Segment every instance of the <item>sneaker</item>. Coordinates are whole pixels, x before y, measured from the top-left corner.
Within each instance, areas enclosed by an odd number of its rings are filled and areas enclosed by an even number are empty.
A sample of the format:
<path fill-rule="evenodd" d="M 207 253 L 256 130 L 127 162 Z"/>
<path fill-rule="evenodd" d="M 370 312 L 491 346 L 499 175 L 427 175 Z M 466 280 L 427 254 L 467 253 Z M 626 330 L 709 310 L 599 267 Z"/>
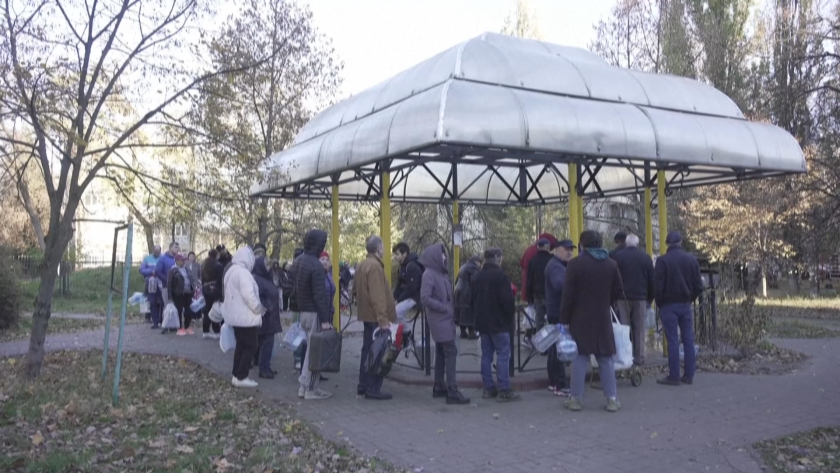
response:
<path fill-rule="evenodd" d="M 682 384 L 691 385 L 693 384 L 693 379 L 686 378 L 684 375 L 681 379 L 681 382 Z"/>
<path fill-rule="evenodd" d="M 446 400 L 446 404 L 459 405 L 464 405 L 470 403 L 470 399 L 466 397 L 457 389 L 448 390 Z"/>
<path fill-rule="evenodd" d="M 213 335 L 210 333 L 204 332 L 202 335 L 202 339 L 213 339 Z"/>
<path fill-rule="evenodd" d="M 556 395 L 560 397 L 569 397 L 570 395 L 570 389 L 568 388 L 560 388 L 555 391 Z"/>
<path fill-rule="evenodd" d="M 498 393 L 497 400 L 499 402 L 509 402 L 518 400 L 521 398 L 519 394 L 514 391 L 510 390 L 503 390 Z"/>
<path fill-rule="evenodd" d="M 175 334 L 178 336 L 186 336 L 187 334 L 187 332 L 183 329 L 178 329 L 177 333 Z"/>
<path fill-rule="evenodd" d="M 680 380 L 676 380 L 669 377 L 665 377 L 657 379 L 657 383 L 659 384 L 671 386 L 680 386 Z"/>
<path fill-rule="evenodd" d="M 305 396 L 305 389 L 304 387 L 300 387 L 298 391 L 298 397 L 300 398 L 304 398 Z"/>
<path fill-rule="evenodd" d="M 619 402 L 614 398 L 610 398 L 607 403 L 606 410 L 609 412 L 618 412 L 621 406 Z"/>
<path fill-rule="evenodd" d="M 234 377 L 232 381 L 233 386 L 237 387 L 248 388 L 253 388 L 258 386 L 257 382 L 247 378 L 240 380 Z"/>
<path fill-rule="evenodd" d="M 295 363 L 295 370 L 301 371 L 302 366 L 301 362 L 297 361 Z"/>
<path fill-rule="evenodd" d="M 215 340 L 220 340 L 220 334 L 215 334 L 215 333 L 211 335 L 211 338 Z"/>
<path fill-rule="evenodd" d="M 573 397 L 570 397 L 564 404 L 565 408 L 571 411 L 577 412 L 582 410 L 582 406 L 579 400 Z"/>
<path fill-rule="evenodd" d="M 557 387 L 554 385 L 549 385 L 548 388 L 549 391 L 553 393 L 557 391 Z"/>
<path fill-rule="evenodd" d="M 368 392 L 365 395 L 365 399 L 376 400 L 390 400 L 394 397 L 389 393 L 385 393 L 380 391 L 381 392 L 374 392 L 376 393 Z"/>
<path fill-rule="evenodd" d="M 498 390 L 494 389 L 484 389 L 483 391 L 482 398 L 485 399 L 490 399 L 497 398 L 498 394 Z"/>
<path fill-rule="evenodd" d="M 304 394 L 304 400 L 322 400 L 330 398 L 332 394 L 325 391 L 319 389 L 314 390 L 306 390 Z"/>
<path fill-rule="evenodd" d="M 187 335 L 194 335 L 195 333 L 194 329 L 190 328 L 189 327 L 186 331 Z"/>

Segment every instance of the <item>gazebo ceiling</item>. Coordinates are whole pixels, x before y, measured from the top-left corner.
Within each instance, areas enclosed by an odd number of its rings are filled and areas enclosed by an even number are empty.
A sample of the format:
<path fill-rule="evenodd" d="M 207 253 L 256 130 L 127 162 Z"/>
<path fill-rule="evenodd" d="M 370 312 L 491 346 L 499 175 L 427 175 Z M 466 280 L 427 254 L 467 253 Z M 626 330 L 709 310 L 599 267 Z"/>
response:
<path fill-rule="evenodd" d="M 670 189 L 805 172 L 805 161 L 800 146 L 790 134 L 773 125 L 747 121 L 736 105 L 726 95 L 706 84 L 682 77 L 645 73 L 614 67 L 586 50 L 490 33 L 486 33 L 439 54 L 367 90 L 323 110 L 302 129 L 291 147 L 268 158 L 263 178 L 251 188 L 252 197 L 328 198 L 330 186 L 338 183 L 341 200 L 375 200 L 382 194 L 377 176 L 386 169 L 392 175 L 389 193 L 394 202 L 445 202 L 457 200 L 479 204 L 522 204 L 566 201 L 569 190 L 566 163 L 577 163 L 582 195 L 593 197 L 640 193 L 646 181 L 652 184 L 657 169 L 664 169 Z"/>

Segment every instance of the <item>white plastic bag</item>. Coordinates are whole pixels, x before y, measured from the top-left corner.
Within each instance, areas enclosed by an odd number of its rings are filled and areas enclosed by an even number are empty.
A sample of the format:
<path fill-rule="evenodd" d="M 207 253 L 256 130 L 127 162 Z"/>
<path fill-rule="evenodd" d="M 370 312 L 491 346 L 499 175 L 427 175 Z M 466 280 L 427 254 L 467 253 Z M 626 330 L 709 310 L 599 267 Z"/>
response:
<path fill-rule="evenodd" d="M 306 338 L 305 332 L 303 330 L 299 322 L 294 322 L 289 328 L 286 332 L 283 339 L 283 343 L 285 347 L 293 351 L 297 350 L 300 345 Z"/>
<path fill-rule="evenodd" d="M 235 349 L 236 343 L 233 327 L 227 324 L 224 324 L 221 329 L 220 338 L 220 347 L 223 352 L 226 352 L 230 350 Z"/>
<path fill-rule="evenodd" d="M 204 308 L 206 304 L 203 295 L 197 299 L 193 300 L 190 306 L 191 311 L 192 311 L 197 314 Z"/>
<path fill-rule="evenodd" d="M 180 323 L 177 310 L 173 303 L 168 303 L 164 309 L 162 327 L 164 329 L 180 329 Z"/>
<path fill-rule="evenodd" d="M 616 353 L 613 357 L 614 364 L 616 370 L 621 370 L 630 368 L 633 364 L 633 352 L 632 343 L 630 337 L 630 327 L 620 324 L 615 312 L 611 309 L 612 324 L 614 335 L 616 349 Z"/>
<path fill-rule="evenodd" d="M 557 356 L 560 361 L 567 362 L 573 361 L 578 355 L 576 343 L 566 329 L 560 326 L 559 331 L 560 335 L 556 343 Z"/>
<path fill-rule="evenodd" d="M 216 323 L 220 323 L 224 321 L 223 312 L 223 303 L 220 301 L 216 301 L 212 306 L 210 310 L 208 315 L 211 321 Z"/>

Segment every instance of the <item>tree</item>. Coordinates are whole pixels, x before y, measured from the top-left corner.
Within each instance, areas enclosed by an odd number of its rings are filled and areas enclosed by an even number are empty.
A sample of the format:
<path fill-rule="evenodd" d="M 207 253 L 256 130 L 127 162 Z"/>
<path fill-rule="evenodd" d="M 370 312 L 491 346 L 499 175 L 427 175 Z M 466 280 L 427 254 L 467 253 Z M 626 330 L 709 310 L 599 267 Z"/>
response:
<path fill-rule="evenodd" d="M 542 36 L 536 16 L 528 0 L 516 0 L 513 11 L 506 17 L 501 33 L 522 38 L 541 40 Z"/>
<path fill-rule="evenodd" d="M 144 146 L 135 139 L 139 130 L 167 124 L 197 89 L 209 80 L 252 69 L 276 56 L 281 47 L 267 49 L 254 62 L 244 62 L 232 67 L 207 68 L 203 60 L 207 45 L 202 38 L 200 21 L 210 10 L 201 0 L 163 0 L 153 3 L 136 0 L 76 2 L 57 0 L 4 1 L 0 5 L 0 72 L 0 116 L 4 122 L 20 126 L 21 132 L 0 135 L 0 141 L 19 147 L 34 156 L 45 185 L 49 203 L 43 262 L 40 269 L 40 286 L 35 302 L 26 373 L 33 378 L 39 374 L 44 355 L 44 341 L 51 312 L 52 294 L 59 264 L 73 235 L 73 221 L 86 189 L 105 169 L 114 164 L 116 154 L 123 150 Z M 131 102 L 131 107 L 119 107 L 123 101 Z M 189 34 L 197 26 L 200 35 Z"/>

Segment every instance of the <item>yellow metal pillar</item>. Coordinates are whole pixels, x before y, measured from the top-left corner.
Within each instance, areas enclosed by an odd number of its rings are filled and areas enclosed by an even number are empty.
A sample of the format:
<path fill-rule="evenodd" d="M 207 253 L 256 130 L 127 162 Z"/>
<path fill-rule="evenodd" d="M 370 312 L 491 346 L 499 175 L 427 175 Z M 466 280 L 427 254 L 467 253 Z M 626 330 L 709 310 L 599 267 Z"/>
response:
<path fill-rule="evenodd" d="M 453 272 L 452 281 L 454 285 L 457 274 L 460 268 L 460 246 L 456 246 L 453 240 L 453 253 L 452 257 L 453 263 Z M 459 218 L 459 204 L 457 200 L 453 204 L 453 229 L 460 223 Z"/>
<path fill-rule="evenodd" d="M 578 210 L 577 208 L 576 214 L 578 218 L 578 224 L 577 226 L 579 233 L 585 232 L 584 214 L 584 204 L 582 196 L 578 195 L 576 199 L 578 206 Z"/>
<path fill-rule="evenodd" d="M 340 235 L 339 212 L 339 198 L 338 185 L 334 184 L 332 187 L 331 201 L 332 199 L 332 209 L 331 231 L 332 245 L 331 249 L 332 257 L 332 276 L 334 282 L 338 288 L 340 279 L 339 272 L 340 255 L 339 240 Z M 335 327 L 340 327 L 340 291 L 337 289 L 333 299 L 334 312 L 333 323 Z"/>
<path fill-rule="evenodd" d="M 380 204 L 380 228 L 381 237 L 385 254 L 385 273 L 389 286 L 392 282 L 392 267 L 390 255 L 391 253 L 391 219 L 390 196 L 390 172 L 383 172 L 381 175 L 381 184 L 382 194 Z"/>
<path fill-rule="evenodd" d="M 653 242 L 654 238 L 652 232 L 652 209 L 651 204 L 652 194 L 649 182 L 647 182 L 644 191 L 644 201 L 645 223 L 646 247 L 646 251 L 649 256 L 653 257 Z"/>
<path fill-rule="evenodd" d="M 569 185 L 569 236 L 576 247 L 579 246 L 580 227 L 578 226 L 579 220 L 577 215 L 578 211 L 578 207 L 577 200 L 578 198 L 576 190 L 577 186 L 577 166 L 573 163 L 568 163 L 567 173 Z M 577 255 L 578 251 L 577 249 L 573 251 Z"/>
<path fill-rule="evenodd" d="M 658 211 L 659 239 L 660 255 L 664 255 L 667 251 L 667 246 L 666 242 L 667 236 L 667 205 L 665 192 L 666 186 L 666 180 L 664 170 L 657 170 L 657 197 Z M 665 337 L 663 337 L 663 354 L 667 359 L 667 341 Z"/>

